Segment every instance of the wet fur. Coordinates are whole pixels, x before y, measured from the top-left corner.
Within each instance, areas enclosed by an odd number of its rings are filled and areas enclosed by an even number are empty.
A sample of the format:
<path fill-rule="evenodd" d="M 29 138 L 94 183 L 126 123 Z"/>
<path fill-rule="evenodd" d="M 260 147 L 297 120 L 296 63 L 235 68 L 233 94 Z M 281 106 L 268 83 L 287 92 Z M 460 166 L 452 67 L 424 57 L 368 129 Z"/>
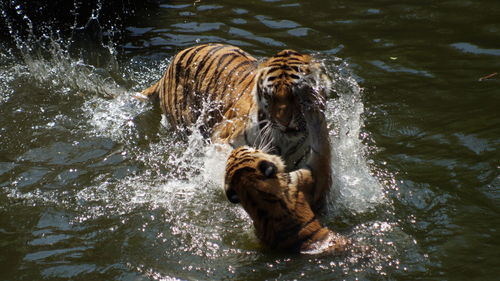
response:
<path fill-rule="evenodd" d="M 349 242 L 345 237 L 341 236 L 322 226 L 316 217 L 308 201 L 306 193 L 314 183 L 313 172 L 307 169 L 301 169 L 286 174 L 284 165 L 280 158 L 249 147 L 243 146 L 232 151 L 227 162 L 225 180 L 225 189 L 228 199 L 234 203 L 240 203 L 253 221 L 257 237 L 265 245 L 272 248 L 311 254 L 328 253 L 342 253 L 347 249 Z"/>
<path fill-rule="evenodd" d="M 339 253 L 344 251 L 350 243 L 347 239 L 323 227 L 316 218 L 314 210 L 318 209 L 316 204 L 323 204 L 327 194 L 322 192 L 325 184 L 329 184 L 328 179 L 322 178 L 324 174 L 324 164 L 330 161 L 329 148 L 329 139 L 324 112 L 326 99 L 308 88 L 296 89 L 297 98 L 306 121 L 310 146 L 310 156 L 304 168 L 290 172 L 286 172 L 285 165 L 279 156 L 272 155 L 256 149 L 244 146 L 238 148 L 232 151 L 227 161 L 224 186 L 227 198 L 233 203 L 240 203 L 253 220 L 257 236 L 266 245 L 273 248 L 284 249 L 304 253 Z"/>
<path fill-rule="evenodd" d="M 281 156 L 288 172 L 303 167 L 311 158 L 310 151 L 309 134 L 298 97 L 299 93 L 305 95 L 319 95 L 326 97 L 330 87 L 330 82 L 321 65 L 310 56 L 300 54 L 292 50 L 284 50 L 260 63 L 246 52 L 234 46 L 217 44 L 204 44 L 181 50 L 172 60 L 163 77 L 157 83 L 141 92 L 141 97 L 152 100 L 159 100 L 162 110 L 172 127 L 189 127 L 202 117 L 200 131 L 216 143 L 230 144 L 233 148 L 243 145 L 260 148 L 267 152 Z M 317 192 L 316 200 L 321 201 L 320 196 L 328 191 L 330 183 L 330 160 L 320 164 L 325 168 L 318 172 L 324 180 Z M 323 153 L 330 155 L 329 145 Z M 318 86 L 314 90 L 312 84 Z"/>

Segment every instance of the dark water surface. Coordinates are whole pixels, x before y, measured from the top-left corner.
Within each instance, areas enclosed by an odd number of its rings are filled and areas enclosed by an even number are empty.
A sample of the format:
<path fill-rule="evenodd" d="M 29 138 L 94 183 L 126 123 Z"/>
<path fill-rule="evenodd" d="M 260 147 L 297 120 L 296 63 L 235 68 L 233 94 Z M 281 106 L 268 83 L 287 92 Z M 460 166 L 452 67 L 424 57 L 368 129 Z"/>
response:
<path fill-rule="evenodd" d="M 163 1 L 157 10 L 135 13 L 121 38 L 104 46 L 83 38 L 75 48 L 68 38 L 58 38 L 55 26 L 47 36 L 16 37 L 14 45 L 2 38 L 0 52 L 0 280 L 70 279 L 75 280 L 270 280 L 496 280 L 500 273 L 500 154 L 500 73 L 500 51 L 500 2 L 491 0 L 471 1 L 241 1 L 195 1 Z M 204 42 L 222 42 L 236 45 L 261 58 L 285 48 L 314 53 L 324 61 L 335 81 L 334 94 L 328 103 L 335 183 L 328 212 L 322 219 L 324 224 L 360 242 L 373 245 L 369 256 L 306 256 L 277 253 L 260 247 L 249 219 L 241 208 L 226 201 L 221 186 L 225 158 L 197 134 L 183 140 L 161 124 L 159 108 L 130 99 L 130 95 L 158 79 L 174 54 L 185 47 Z M 23 15 L 23 7 L 16 7 L 18 15 Z M 0 19 L 10 24 L 6 13 Z"/>

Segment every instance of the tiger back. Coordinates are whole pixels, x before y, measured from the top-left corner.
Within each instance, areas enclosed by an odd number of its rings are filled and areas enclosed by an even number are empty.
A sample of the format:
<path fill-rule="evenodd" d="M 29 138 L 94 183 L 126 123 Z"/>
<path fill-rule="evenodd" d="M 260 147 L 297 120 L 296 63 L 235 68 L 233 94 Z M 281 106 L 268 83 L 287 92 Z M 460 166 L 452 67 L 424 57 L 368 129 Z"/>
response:
<path fill-rule="evenodd" d="M 175 127 L 188 127 L 202 117 L 201 123 L 203 127 L 199 128 L 206 137 L 210 137 L 214 130 L 215 126 L 223 120 L 232 120 L 234 125 L 229 129 L 219 133 L 216 137 L 222 140 L 229 140 L 240 134 L 246 128 L 245 124 L 252 122 L 248 119 L 255 115 L 252 111 L 256 110 L 251 92 L 255 78 L 255 74 L 258 64 L 257 60 L 242 50 L 233 46 L 217 44 L 206 44 L 192 47 L 181 51 L 173 59 L 160 81 L 143 91 L 142 94 L 152 99 L 159 98 L 161 108 L 169 123 Z"/>

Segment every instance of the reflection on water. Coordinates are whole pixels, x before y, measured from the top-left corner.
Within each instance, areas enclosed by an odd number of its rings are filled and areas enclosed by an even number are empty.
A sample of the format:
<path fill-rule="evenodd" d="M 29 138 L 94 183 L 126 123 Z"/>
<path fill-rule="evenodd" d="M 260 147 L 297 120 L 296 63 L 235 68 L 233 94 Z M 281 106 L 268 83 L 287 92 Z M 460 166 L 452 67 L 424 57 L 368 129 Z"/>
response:
<path fill-rule="evenodd" d="M 476 54 L 481 55 L 489 55 L 500 56 L 500 49 L 485 49 L 469 43 L 463 42 L 461 43 L 457 43 L 451 44 L 451 46 L 463 52 Z"/>
<path fill-rule="evenodd" d="M 227 1 L 162 4 L 153 16 L 137 14 L 137 21 L 131 24 L 120 48 L 99 44 L 102 48 L 82 47 L 85 52 L 70 52 L 70 40 L 51 36 L 18 41 L 14 48 L 4 47 L 0 52 L 0 185 L 0 217 L 1 277 L 8 280 L 53 278 L 122 280 L 151 279 L 306 279 L 330 280 L 335 279 L 462 279 L 473 276 L 487 280 L 497 263 L 498 244 L 494 239 L 498 223 L 498 114 L 493 93 L 498 87 L 498 80 L 492 79 L 477 83 L 477 78 L 493 72 L 498 63 L 483 64 L 485 60 L 476 56 L 496 57 L 496 47 L 452 38 L 423 50 L 414 50 L 424 39 L 433 40 L 435 34 L 415 32 L 412 40 L 404 29 L 420 24 L 422 28 L 444 16 L 439 8 L 433 15 L 417 5 L 388 5 L 303 3 L 291 0 L 244 3 L 237 7 Z M 315 52 L 322 59 L 334 81 L 333 94 L 327 105 L 333 161 L 334 186 L 327 213 L 321 218 L 326 225 L 350 237 L 359 245 L 371 245 L 368 252 L 335 257 L 292 255 L 272 252 L 259 246 L 251 221 L 241 207 L 228 203 L 221 188 L 225 157 L 196 132 L 186 138 L 161 125 L 159 107 L 132 99 L 130 95 L 159 79 L 173 54 L 186 46 L 211 41 L 235 44 L 260 57 L 286 47 Z M 451 50 L 461 56 L 461 62 L 474 68 L 452 73 L 458 62 L 438 59 L 430 50 L 439 50 L 444 59 Z M 469 275 L 458 276 L 449 270 L 464 264 Z M 436 32 L 450 33 L 447 23 Z M 96 53 L 102 53 L 100 62 L 92 60 Z M 316 20 L 307 20 L 313 12 Z"/>

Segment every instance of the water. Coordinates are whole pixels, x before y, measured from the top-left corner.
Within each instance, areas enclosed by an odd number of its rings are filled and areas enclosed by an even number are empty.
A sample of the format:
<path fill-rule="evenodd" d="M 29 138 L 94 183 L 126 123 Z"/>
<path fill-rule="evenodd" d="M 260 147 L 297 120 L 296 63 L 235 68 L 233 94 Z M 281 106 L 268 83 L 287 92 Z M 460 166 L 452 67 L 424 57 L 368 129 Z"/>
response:
<path fill-rule="evenodd" d="M 377 1 L 355 3 L 310 1 L 254 1 L 237 4 L 227 1 L 164 2 L 150 15 L 138 11 L 129 21 L 120 40 L 79 45 L 76 53 L 71 39 L 57 34 L 56 27 L 48 27 L 45 36 L 21 36 L 13 30 L 15 41 L 3 40 L 0 57 L 0 280 L 74 279 L 79 280 L 207 280 L 220 279 L 261 280 L 265 279 L 338 280 L 494 280 L 500 269 L 498 233 L 500 223 L 499 164 L 500 123 L 499 76 L 478 80 L 499 70 L 500 4 L 494 1 L 397 2 Z M 171 57 L 180 49 L 204 41 L 236 44 L 258 57 L 269 56 L 286 47 L 314 53 L 323 60 L 334 79 L 334 93 L 328 103 L 328 116 L 331 133 L 334 185 L 327 213 L 320 219 L 327 226 L 373 248 L 365 257 L 355 254 L 343 257 L 290 255 L 261 248 L 253 233 L 251 221 L 241 208 L 226 201 L 221 186 L 225 158 L 197 133 L 185 138 L 160 125 L 160 108 L 131 99 L 129 94 L 142 89 L 160 77 Z M 23 22 L 30 27 L 30 17 Z"/>

